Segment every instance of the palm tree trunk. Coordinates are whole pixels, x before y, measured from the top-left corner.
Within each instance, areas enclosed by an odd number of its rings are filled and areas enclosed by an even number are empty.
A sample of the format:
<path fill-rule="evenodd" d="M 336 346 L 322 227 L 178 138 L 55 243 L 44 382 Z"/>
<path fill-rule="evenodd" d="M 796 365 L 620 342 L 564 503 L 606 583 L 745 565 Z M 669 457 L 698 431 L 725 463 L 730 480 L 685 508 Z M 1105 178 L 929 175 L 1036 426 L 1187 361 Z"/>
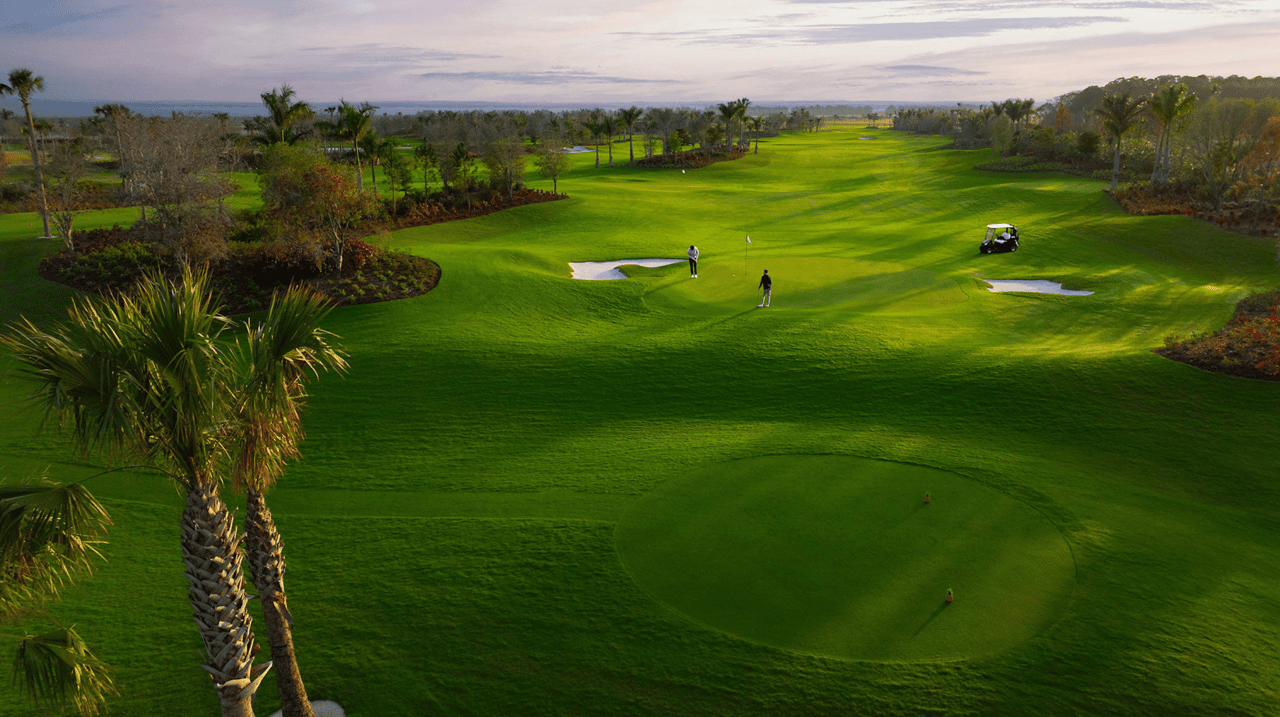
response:
<path fill-rule="evenodd" d="M 28 134 L 29 148 L 33 163 L 33 169 L 40 200 L 41 213 L 44 231 L 43 237 L 51 237 L 47 203 L 39 158 L 36 144 L 34 124 L 28 100 L 24 94 L 22 102 L 28 125 Z"/>
<path fill-rule="evenodd" d="M 272 665 L 268 662 L 254 667 L 253 661 L 258 649 L 252 631 L 252 619 L 248 611 L 242 566 L 243 554 L 232 516 L 218 494 L 217 487 L 193 475 L 187 493 L 187 505 L 181 520 L 181 547 L 190 585 L 188 591 L 208 660 L 202 667 L 210 674 L 219 697 L 222 717 L 253 717 L 252 701 L 263 678 Z"/>
<path fill-rule="evenodd" d="M 360 159 L 360 153 L 358 144 L 356 140 L 353 140 L 353 148 L 355 155 L 357 166 L 357 186 L 358 192 L 363 192 L 363 174 Z"/>
<path fill-rule="evenodd" d="M 1121 150 L 1119 138 L 1117 138 L 1113 164 L 1113 170 L 1110 191 L 1115 191 L 1118 186 L 1118 181 L 1120 169 L 1120 156 Z"/>
<path fill-rule="evenodd" d="M 280 695 L 283 717 L 316 717 L 310 703 L 297 665 L 291 631 L 292 620 L 284 590 L 284 575 L 286 568 L 283 542 L 276 529 L 271 512 L 262 493 L 248 488 L 245 540 L 250 575 L 256 587 L 262 605 L 264 620 Z"/>

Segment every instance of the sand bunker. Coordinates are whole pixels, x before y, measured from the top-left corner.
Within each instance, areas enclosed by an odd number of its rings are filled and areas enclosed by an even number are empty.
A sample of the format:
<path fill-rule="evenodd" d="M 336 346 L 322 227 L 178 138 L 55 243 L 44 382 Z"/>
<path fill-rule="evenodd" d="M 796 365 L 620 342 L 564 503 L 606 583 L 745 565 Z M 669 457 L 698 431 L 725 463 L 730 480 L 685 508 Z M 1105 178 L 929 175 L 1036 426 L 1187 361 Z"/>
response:
<path fill-rule="evenodd" d="M 857 139 L 862 140 L 874 140 L 877 138 L 873 136 L 863 136 L 865 137 L 860 137 Z"/>
<path fill-rule="evenodd" d="M 648 259 L 634 259 L 603 262 L 569 262 L 572 272 L 572 278 L 583 280 L 618 280 L 627 278 L 616 268 L 625 265 L 634 265 L 653 268 L 682 262 L 686 259 L 671 259 L 652 258 Z"/>
<path fill-rule="evenodd" d="M 1094 291 L 1078 290 L 1064 290 L 1061 283 L 1044 280 L 996 280 L 984 279 L 985 282 L 991 285 L 990 292 L 1017 292 L 1040 293 L 1075 296 L 1085 296 L 1092 295 Z"/>
<path fill-rule="evenodd" d="M 587 153 L 597 151 L 580 145 L 560 150 L 555 150 L 556 153 Z"/>

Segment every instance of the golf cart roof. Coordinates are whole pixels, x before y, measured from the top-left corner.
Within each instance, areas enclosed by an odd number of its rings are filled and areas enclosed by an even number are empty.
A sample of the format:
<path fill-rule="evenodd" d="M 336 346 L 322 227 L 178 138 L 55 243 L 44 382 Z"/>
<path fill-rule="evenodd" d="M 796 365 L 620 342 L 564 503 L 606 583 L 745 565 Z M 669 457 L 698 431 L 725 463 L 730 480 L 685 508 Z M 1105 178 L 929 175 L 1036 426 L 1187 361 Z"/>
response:
<path fill-rule="evenodd" d="M 1015 228 L 1014 225 L 1005 223 L 998 223 L 996 224 L 991 224 L 987 225 L 987 229 L 996 229 L 1011 228 Z"/>

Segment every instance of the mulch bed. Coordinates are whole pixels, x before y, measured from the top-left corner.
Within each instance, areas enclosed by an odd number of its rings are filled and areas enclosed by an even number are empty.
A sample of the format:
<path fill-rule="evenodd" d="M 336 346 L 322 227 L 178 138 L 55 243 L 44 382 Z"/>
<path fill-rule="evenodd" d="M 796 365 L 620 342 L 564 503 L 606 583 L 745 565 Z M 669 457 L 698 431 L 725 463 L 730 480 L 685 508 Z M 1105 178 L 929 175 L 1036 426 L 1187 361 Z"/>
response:
<path fill-rule="evenodd" d="M 1124 187 L 1110 194 L 1128 214 L 1142 216 L 1165 215 L 1183 215 L 1200 219 L 1232 232 L 1251 236 L 1266 237 L 1280 236 L 1280 203 L 1238 202 L 1225 202 L 1221 213 L 1189 191 L 1176 189 L 1160 189 L 1144 184 Z"/>
<path fill-rule="evenodd" d="M 1249 297 L 1237 303 L 1233 316 L 1221 330 L 1216 333 L 1182 340 L 1172 337 L 1166 339 L 1166 346 L 1152 350 L 1158 355 L 1208 371 L 1239 377 L 1268 381 L 1280 381 L 1280 375 L 1257 367 L 1260 358 L 1276 348 L 1252 339 L 1248 333 L 1237 329 L 1242 322 L 1274 320 L 1276 309 L 1280 302 L 1280 288 L 1273 291 Z"/>

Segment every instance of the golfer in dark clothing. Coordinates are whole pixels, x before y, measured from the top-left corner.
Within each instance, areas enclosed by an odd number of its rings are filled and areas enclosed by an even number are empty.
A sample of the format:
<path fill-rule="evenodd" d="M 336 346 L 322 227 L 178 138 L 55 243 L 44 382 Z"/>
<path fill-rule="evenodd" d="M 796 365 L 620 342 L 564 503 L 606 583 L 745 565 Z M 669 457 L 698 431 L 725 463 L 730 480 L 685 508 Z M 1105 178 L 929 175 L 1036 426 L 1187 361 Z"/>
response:
<path fill-rule="evenodd" d="M 772 281 L 767 270 L 764 270 L 758 288 L 762 289 L 762 299 L 758 307 L 768 307 L 771 296 L 771 287 Z"/>
<path fill-rule="evenodd" d="M 691 278 L 698 278 L 697 275 L 698 270 L 697 265 L 699 254 L 699 250 L 695 245 L 691 245 L 687 253 L 690 267 Z"/>

